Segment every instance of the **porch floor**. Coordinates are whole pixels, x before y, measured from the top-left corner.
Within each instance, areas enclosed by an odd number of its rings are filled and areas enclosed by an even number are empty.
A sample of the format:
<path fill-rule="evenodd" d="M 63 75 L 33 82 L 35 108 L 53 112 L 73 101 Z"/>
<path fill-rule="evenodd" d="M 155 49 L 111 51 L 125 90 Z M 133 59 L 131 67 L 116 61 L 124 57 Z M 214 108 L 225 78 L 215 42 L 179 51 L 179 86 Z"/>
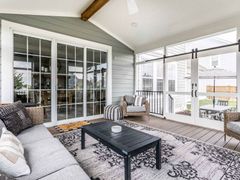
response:
<path fill-rule="evenodd" d="M 233 138 L 227 136 L 227 138 L 225 142 L 224 139 L 224 133 L 220 131 L 215 130 L 196 126 L 177 122 L 152 116 L 150 116 L 150 120 L 148 120 L 143 117 L 129 117 L 125 119 L 127 120 L 143 124 L 143 125 L 147 125 L 152 127 L 161 129 L 181 135 L 195 139 L 219 146 L 223 147 L 240 152 L 240 141 Z"/>

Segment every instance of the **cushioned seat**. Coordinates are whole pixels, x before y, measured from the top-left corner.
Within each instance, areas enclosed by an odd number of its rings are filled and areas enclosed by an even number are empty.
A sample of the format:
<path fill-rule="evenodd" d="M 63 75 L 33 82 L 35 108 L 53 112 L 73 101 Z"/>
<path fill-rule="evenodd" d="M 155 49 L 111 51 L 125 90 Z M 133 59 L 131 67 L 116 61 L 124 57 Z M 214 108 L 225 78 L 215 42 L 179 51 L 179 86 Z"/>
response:
<path fill-rule="evenodd" d="M 76 177 L 80 177 L 81 180 L 90 180 L 90 179 L 86 173 L 78 166 L 76 165 L 72 165 L 74 166 L 70 166 L 60 170 L 43 178 L 39 179 L 42 180 L 66 180 L 66 176 L 67 178 L 67 180 L 76 180 Z"/>
<path fill-rule="evenodd" d="M 31 128 L 29 128 L 23 131 L 17 136 L 18 138 L 21 142 L 23 144 L 33 143 L 37 141 L 49 138 L 52 138 L 52 136 L 45 126 L 43 125 L 37 125 Z"/>
<path fill-rule="evenodd" d="M 34 143 L 29 143 L 24 145 L 25 153 L 25 157 L 31 169 L 31 174 L 27 176 L 24 176 L 17 179 L 23 180 L 28 179 L 38 179 L 46 176 L 62 169 L 72 165 L 78 165 L 78 164 L 71 154 L 70 154 L 58 140 L 54 138 L 48 138 L 46 139 L 40 140 Z"/>
<path fill-rule="evenodd" d="M 145 112 L 146 110 L 145 106 L 127 106 L 127 112 Z"/>
<path fill-rule="evenodd" d="M 236 133 L 240 134 L 240 122 L 238 121 L 239 122 L 233 121 L 232 122 L 228 122 L 227 124 L 227 128 L 232 131 Z"/>

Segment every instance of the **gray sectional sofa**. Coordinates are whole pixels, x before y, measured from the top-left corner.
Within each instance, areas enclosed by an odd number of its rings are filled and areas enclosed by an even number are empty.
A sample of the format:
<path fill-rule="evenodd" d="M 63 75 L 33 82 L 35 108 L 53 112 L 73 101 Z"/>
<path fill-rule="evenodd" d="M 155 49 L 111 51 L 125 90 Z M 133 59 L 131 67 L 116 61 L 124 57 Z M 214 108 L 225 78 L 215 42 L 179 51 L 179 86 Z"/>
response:
<path fill-rule="evenodd" d="M 74 158 L 59 141 L 59 140 L 53 137 L 44 125 L 36 125 L 31 128 L 25 130 L 18 135 L 18 139 L 22 142 L 24 149 L 27 162 L 31 169 L 31 175 L 21 177 L 17 180 L 36 180 L 34 179 L 49 180 L 91 180 L 88 176 L 79 165 Z"/>
<path fill-rule="evenodd" d="M 24 155 L 29 166 L 32 172 L 28 175 L 17 178 L 19 180 L 34 180 L 38 179 L 43 180 L 90 180 L 89 176 L 87 175 L 74 158 L 60 142 L 58 139 L 54 138 L 44 125 L 40 124 L 41 125 L 36 125 L 21 132 L 17 137 L 21 142 L 24 148 Z M 43 118 L 43 110 L 38 108 L 26 108 L 29 114 L 33 121 L 40 123 Z"/>

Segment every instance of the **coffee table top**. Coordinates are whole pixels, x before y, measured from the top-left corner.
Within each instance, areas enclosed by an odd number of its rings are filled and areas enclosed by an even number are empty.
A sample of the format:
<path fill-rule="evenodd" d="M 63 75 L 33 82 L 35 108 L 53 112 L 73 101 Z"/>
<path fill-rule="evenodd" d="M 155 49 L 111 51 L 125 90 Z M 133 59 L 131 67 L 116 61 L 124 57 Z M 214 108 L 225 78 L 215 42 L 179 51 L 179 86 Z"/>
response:
<path fill-rule="evenodd" d="M 114 150 L 120 151 L 124 154 L 129 154 L 145 146 L 155 143 L 161 139 L 159 138 L 151 135 L 131 128 L 114 122 L 109 121 L 107 122 L 101 122 L 88 125 L 82 127 L 82 129 L 86 132 L 91 136 L 92 136 L 98 140 L 103 141 Z M 114 125 L 118 125 L 122 126 L 122 131 L 119 133 L 113 133 L 110 128 Z"/>

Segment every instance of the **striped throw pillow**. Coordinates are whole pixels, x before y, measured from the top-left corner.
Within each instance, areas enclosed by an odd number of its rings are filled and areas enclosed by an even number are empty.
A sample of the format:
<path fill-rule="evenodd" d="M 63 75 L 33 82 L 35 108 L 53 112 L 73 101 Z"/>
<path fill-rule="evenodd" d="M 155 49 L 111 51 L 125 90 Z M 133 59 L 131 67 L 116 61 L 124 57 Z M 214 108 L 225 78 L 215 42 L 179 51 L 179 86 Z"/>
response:
<path fill-rule="evenodd" d="M 140 96 L 136 96 L 135 98 L 135 102 L 134 105 L 137 106 L 142 106 L 143 104 L 144 97 Z"/>
<path fill-rule="evenodd" d="M 2 129 L 2 134 L 0 140 L 0 171 L 11 177 L 15 177 L 14 178 L 25 175 L 30 174 L 30 169 L 26 162 L 25 158 L 24 157 L 24 151 L 23 147 L 21 143 L 17 138 L 16 136 L 15 136 L 9 131 L 5 128 Z"/>

